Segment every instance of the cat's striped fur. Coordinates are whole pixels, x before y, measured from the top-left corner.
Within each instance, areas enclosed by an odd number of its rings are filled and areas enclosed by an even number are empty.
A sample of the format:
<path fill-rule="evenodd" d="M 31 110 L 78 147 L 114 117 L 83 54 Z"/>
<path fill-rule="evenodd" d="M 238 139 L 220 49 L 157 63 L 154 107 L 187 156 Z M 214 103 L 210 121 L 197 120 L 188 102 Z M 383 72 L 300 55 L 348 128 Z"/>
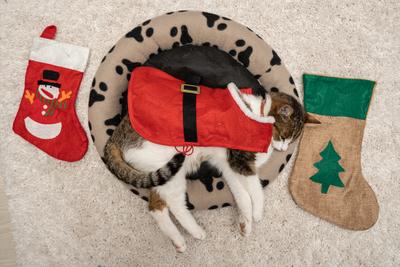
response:
<path fill-rule="evenodd" d="M 257 153 L 223 148 L 201 147 L 196 147 L 193 154 L 186 157 L 180 154 L 176 154 L 175 148 L 152 143 L 139 136 L 131 127 L 128 114 L 122 121 L 108 141 L 105 150 L 105 161 L 108 166 L 117 176 L 121 180 L 137 187 L 151 188 L 149 203 L 150 214 L 154 217 L 162 231 L 171 239 L 177 250 L 181 252 L 185 250 L 185 241 L 170 218 L 169 211 L 171 211 L 184 228 L 196 238 L 201 239 L 205 238 L 205 232 L 196 222 L 186 206 L 186 175 L 198 170 L 201 162 L 207 161 L 221 171 L 233 195 L 239 210 L 239 223 L 241 232 L 244 236 L 250 233 L 252 220 L 261 220 L 263 212 L 263 201 L 264 197 L 259 179 L 256 172 L 257 168 L 268 160 L 273 147 L 282 150 L 287 149 L 287 145 L 299 136 L 305 122 L 308 117 L 299 103 L 293 97 L 280 93 L 266 94 L 266 101 L 270 101 L 261 114 L 260 107 L 263 97 L 251 95 L 245 95 L 241 96 L 253 113 L 259 116 L 266 114 L 275 118 L 273 134 L 273 140 L 267 153 Z"/>

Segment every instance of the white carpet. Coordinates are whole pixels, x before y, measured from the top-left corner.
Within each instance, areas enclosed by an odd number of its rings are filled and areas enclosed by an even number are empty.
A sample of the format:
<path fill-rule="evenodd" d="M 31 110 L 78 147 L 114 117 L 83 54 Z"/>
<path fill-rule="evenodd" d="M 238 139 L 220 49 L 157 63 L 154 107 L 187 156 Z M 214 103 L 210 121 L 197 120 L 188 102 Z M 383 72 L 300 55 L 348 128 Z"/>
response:
<path fill-rule="evenodd" d="M 400 67 L 400 4 L 399 0 L 331 1 L 167 1 L 163 0 L 141 1 L 58 1 L 44 0 L 28 1 L 0 0 L 0 77 L 2 82 L 0 104 L 0 176 L 4 179 L 16 248 L 17 262 L 19 266 L 195 266 L 199 265 L 216 266 L 316 266 L 400 266 L 400 183 L 398 178 L 400 171 Z M 243 23 L 261 35 L 281 56 L 292 73 L 298 87 L 302 88 L 301 73 L 318 73 L 326 75 L 373 79 L 378 82 L 369 113 L 363 146 L 362 163 L 364 175 L 376 193 L 381 208 L 379 221 L 372 229 L 362 232 L 347 231 L 320 220 L 297 207 L 288 193 L 287 184 L 289 168 L 266 190 L 266 214 L 249 238 L 243 239 L 238 232 L 233 209 L 196 212 L 195 215 L 208 233 L 206 241 L 195 241 L 187 235 L 188 249 L 185 254 L 177 254 L 168 240 L 163 237 L 150 216 L 146 214 L 146 203 L 126 190 L 106 169 L 92 145 L 82 161 L 73 164 L 54 160 L 12 133 L 11 126 L 22 95 L 25 69 L 32 40 L 46 25 L 54 23 L 59 27 L 58 40 L 92 48 L 89 62 L 76 105 L 80 120 L 87 131 L 87 106 L 91 81 L 102 57 L 121 36 L 137 24 L 153 16 L 178 9 L 205 10 L 226 16 Z"/>

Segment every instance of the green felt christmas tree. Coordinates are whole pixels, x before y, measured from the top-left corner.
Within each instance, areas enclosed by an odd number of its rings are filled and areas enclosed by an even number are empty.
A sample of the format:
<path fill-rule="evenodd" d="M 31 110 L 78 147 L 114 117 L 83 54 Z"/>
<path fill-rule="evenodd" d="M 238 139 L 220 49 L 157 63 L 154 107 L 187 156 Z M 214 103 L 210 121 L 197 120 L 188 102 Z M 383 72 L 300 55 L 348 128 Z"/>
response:
<path fill-rule="evenodd" d="M 319 170 L 315 175 L 309 178 L 314 182 L 321 184 L 321 193 L 328 194 L 328 190 L 331 185 L 338 187 L 345 187 L 339 176 L 339 173 L 344 171 L 343 167 L 338 162 L 341 158 L 334 148 L 333 144 L 330 140 L 325 149 L 320 153 L 322 160 L 313 165 Z"/>

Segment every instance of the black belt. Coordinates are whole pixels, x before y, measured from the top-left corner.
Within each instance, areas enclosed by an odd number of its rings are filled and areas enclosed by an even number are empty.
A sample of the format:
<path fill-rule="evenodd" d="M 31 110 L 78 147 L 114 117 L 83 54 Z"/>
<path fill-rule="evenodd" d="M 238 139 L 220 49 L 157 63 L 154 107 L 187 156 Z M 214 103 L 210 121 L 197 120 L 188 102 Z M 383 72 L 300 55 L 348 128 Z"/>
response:
<path fill-rule="evenodd" d="M 200 81 L 201 77 L 194 75 L 189 75 L 185 81 L 187 83 L 181 84 L 181 91 L 183 94 L 183 122 L 184 138 L 185 142 L 197 142 L 198 139 L 197 134 L 197 130 L 196 107 L 196 97 L 200 92 L 200 88 L 198 85 Z"/>

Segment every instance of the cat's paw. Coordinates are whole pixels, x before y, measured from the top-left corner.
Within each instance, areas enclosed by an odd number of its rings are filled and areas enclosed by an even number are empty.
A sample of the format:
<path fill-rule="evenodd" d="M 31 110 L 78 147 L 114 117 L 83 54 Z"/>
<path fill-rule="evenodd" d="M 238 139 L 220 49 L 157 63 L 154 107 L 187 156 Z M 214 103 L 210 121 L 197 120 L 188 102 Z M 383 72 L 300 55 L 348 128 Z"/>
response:
<path fill-rule="evenodd" d="M 282 151 L 286 151 L 288 148 L 288 143 L 284 141 L 280 141 L 272 140 L 272 146 L 275 150 Z"/>
<path fill-rule="evenodd" d="M 256 222 L 262 221 L 261 220 L 263 217 L 263 208 L 261 207 L 262 208 L 257 208 L 253 207 L 253 220 Z"/>
<path fill-rule="evenodd" d="M 239 221 L 240 234 L 245 237 L 249 236 L 252 230 L 252 221 L 247 219 L 243 216 L 240 216 Z"/>
<path fill-rule="evenodd" d="M 195 239 L 204 240 L 206 237 L 206 233 L 202 228 L 198 228 L 197 230 L 192 233 L 192 235 Z"/>
<path fill-rule="evenodd" d="M 173 242 L 173 244 L 177 252 L 182 253 L 186 250 L 187 247 L 185 241 L 183 240 L 178 242 L 177 241 Z"/>

